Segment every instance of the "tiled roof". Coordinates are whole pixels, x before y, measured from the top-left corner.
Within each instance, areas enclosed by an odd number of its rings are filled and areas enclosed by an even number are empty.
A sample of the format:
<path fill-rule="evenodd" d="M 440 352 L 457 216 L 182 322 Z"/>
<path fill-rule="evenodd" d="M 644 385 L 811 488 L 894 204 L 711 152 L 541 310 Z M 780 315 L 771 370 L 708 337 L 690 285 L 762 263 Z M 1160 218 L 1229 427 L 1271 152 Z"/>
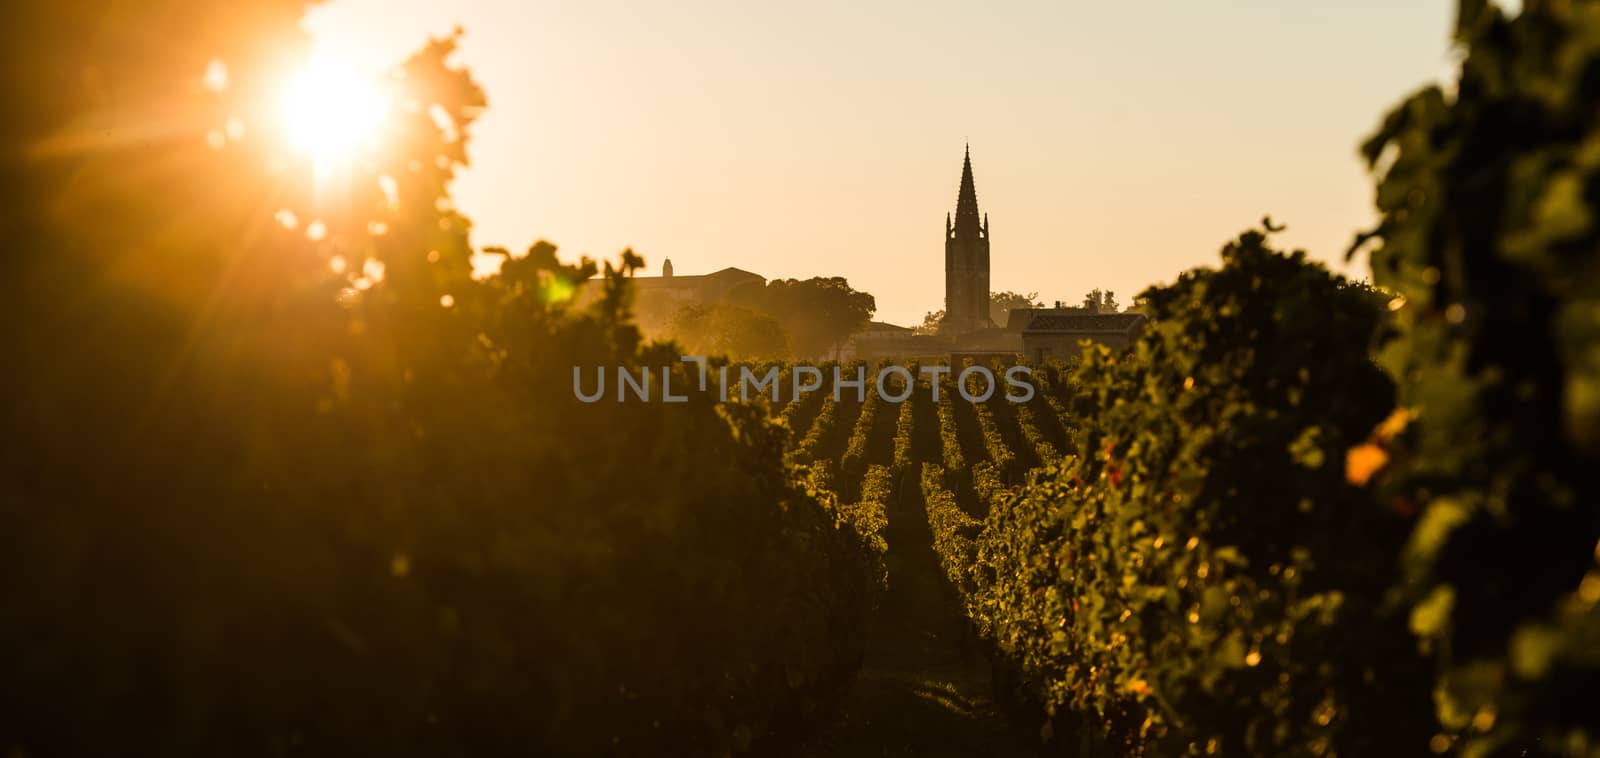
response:
<path fill-rule="evenodd" d="M 1126 332 L 1136 324 L 1144 320 L 1145 315 L 1137 313 L 1108 313 L 1104 314 L 1069 315 L 1042 315 L 1033 319 L 1023 331 L 1028 333 L 1047 332 Z"/>
<path fill-rule="evenodd" d="M 747 278 L 766 279 L 758 274 L 734 267 L 728 267 L 703 276 L 714 277 L 737 276 Z"/>
<path fill-rule="evenodd" d="M 734 267 L 728 267 L 708 274 L 678 274 L 671 276 L 656 276 L 642 275 L 631 277 L 636 286 L 647 287 L 683 287 L 694 286 L 702 282 L 734 278 L 766 280 L 760 275 Z M 599 281 L 604 278 L 598 275 L 587 281 Z"/>
<path fill-rule="evenodd" d="M 1090 309 L 1079 307 L 1056 307 L 1052 308 L 1042 307 L 1029 307 L 1009 310 L 1007 321 L 1004 327 L 1011 331 L 1021 331 L 1037 317 L 1049 315 L 1080 315 L 1091 314 Z"/>

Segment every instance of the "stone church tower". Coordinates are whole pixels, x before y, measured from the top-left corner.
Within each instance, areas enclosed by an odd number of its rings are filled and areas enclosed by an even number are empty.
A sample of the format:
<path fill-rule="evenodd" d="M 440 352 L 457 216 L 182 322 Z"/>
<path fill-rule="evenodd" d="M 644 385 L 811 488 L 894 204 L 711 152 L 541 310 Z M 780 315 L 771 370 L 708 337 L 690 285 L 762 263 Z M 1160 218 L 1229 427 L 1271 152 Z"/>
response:
<path fill-rule="evenodd" d="M 954 220 L 947 214 L 945 239 L 946 315 L 943 331 L 954 334 L 990 326 L 990 247 L 989 226 L 985 213 L 980 220 L 968 146 L 966 152 Z"/>

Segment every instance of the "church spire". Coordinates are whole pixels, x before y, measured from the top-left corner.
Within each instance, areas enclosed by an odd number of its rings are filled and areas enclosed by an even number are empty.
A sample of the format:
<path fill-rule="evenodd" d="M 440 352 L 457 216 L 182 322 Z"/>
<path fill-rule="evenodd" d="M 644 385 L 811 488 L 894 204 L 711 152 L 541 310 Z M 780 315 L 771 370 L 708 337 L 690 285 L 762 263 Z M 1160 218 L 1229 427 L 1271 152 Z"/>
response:
<path fill-rule="evenodd" d="M 963 169 L 958 196 L 953 232 L 957 236 L 969 235 L 973 237 L 980 236 L 980 220 L 970 158 L 970 145 L 967 145 L 964 151 Z"/>
<path fill-rule="evenodd" d="M 953 224 L 948 215 L 945 240 L 945 302 L 946 316 L 942 332 L 957 334 L 990 326 L 990 243 L 987 217 L 979 213 L 968 145 L 964 151 L 963 168 Z"/>

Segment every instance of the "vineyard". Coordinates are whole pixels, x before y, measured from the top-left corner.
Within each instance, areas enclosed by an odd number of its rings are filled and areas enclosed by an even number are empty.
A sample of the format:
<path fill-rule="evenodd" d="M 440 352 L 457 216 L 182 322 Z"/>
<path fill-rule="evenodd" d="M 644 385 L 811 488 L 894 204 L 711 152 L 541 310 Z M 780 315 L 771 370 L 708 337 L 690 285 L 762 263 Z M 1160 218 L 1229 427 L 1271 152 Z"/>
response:
<path fill-rule="evenodd" d="M 886 591 L 863 633 L 869 638 L 864 669 L 837 722 L 814 739 L 807 755 L 882 755 L 886 745 L 897 755 L 1031 754 L 1029 740 L 1008 725 L 1004 709 L 993 701 L 993 685 L 972 627 L 959 611 L 964 585 L 960 577 L 990 503 L 1021 488 L 1032 473 L 1057 463 L 1070 441 L 1058 409 L 1065 407 L 1057 365 L 1038 367 L 1033 374 L 1036 391 L 1028 402 L 1014 403 L 997 393 L 981 404 L 963 401 L 947 371 L 934 380 L 911 364 L 912 388 L 897 379 L 885 383 L 888 397 L 910 396 L 902 402 L 887 402 L 870 380 L 864 400 L 853 387 L 833 393 L 834 368 L 847 378 L 872 369 L 859 364 L 823 367 L 824 386 L 800 399 L 766 403 L 788 431 L 791 462 L 809 470 L 809 478 L 835 502 L 841 515 L 873 540 L 886 559 Z M 790 378 L 786 367 L 780 386 Z"/>
<path fill-rule="evenodd" d="M 1224 247 L 1218 268 L 1196 269 L 1141 296 L 1154 326 L 1128 352 L 1089 347 L 1074 364 L 1032 367 L 1034 393 L 1024 402 L 960 392 L 948 373 L 919 376 L 906 402 L 888 403 L 875 389 L 862 400 L 828 390 L 768 407 L 788 433 L 788 457 L 850 524 L 888 554 L 888 604 L 895 616 L 927 615 L 943 642 L 898 682 L 909 689 L 937 682 L 968 698 L 944 714 L 981 710 L 1012 739 L 1064 755 L 1286 754 L 1365 755 L 1431 752 L 1494 756 L 1509 748 L 1588 756 L 1590 716 L 1558 708 L 1528 710 L 1525 698 L 1582 698 L 1593 692 L 1596 670 L 1580 650 L 1593 629 L 1598 553 L 1595 515 L 1558 511 L 1543 518 L 1581 535 L 1558 549 L 1572 564 L 1543 561 L 1563 615 L 1557 621 L 1512 623 L 1506 585 L 1477 570 L 1480 586 L 1456 585 L 1405 598 L 1405 580 L 1459 531 L 1460 504 L 1441 500 L 1444 514 L 1417 519 L 1417 497 L 1391 477 L 1396 466 L 1430 466 L 1404 443 L 1419 414 L 1367 351 L 1406 327 L 1406 299 L 1337 277 L 1298 253 L 1273 249 L 1271 221 Z M 1465 675 L 1449 673 L 1461 652 L 1417 642 L 1439 632 L 1452 605 L 1479 592 L 1500 600 L 1492 622 L 1511 637 L 1509 662 L 1476 661 Z M 908 730 L 862 736 L 862 745 L 905 744 L 924 754 L 963 754 L 962 735 Z M 844 705 L 893 722 L 896 705 L 871 689 Z M 939 593 L 913 609 L 895 597 L 932 583 Z M 991 754 L 1016 742 L 977 730 Z M 1496 664 L 1508 667 L 1512 683 L 1489 685 Z M 1581 474 L 1548 475 L 1581 487 Z M 1537 538 L 1559 542 L 1571 534 L 1556 530 Z M 1523 604 L 1519 613 L 1536 615 L 1543 604 Z M 864 678 L 880 665 L 869 651 Z M 824 373 L 858 375 L 864 366 Z M 851 742 L 829 744 L 850 755 Z"/>
<path fill-rule="evenodd" d="M 1399 614 L 1381 606 L 1381 595 L 1405 540 L 1404 523 L 1349 483 L 1340 451 L 1356 445 L 1393 405 L 1390 385 L 1363 354 L 1384 312 L 1384 299 L 1305 260 L 1267 247 L 1268 231 L 1249 232 L 1223 250 L 1223 268 L 1193 271 L 1177 284 L 1146 292 L 1159 325 L 1128 354 L 1093 348 L 1076 364 L 1032 366 L 1033 394 L 1021 403 L 999 395 L 969 403 L 947 372 L 919 377 L 905 402 L 889 403 L 872 388 L 863 400 L 825 386 L 797 400 L 764 403 L 787 431 L 790 464 L 798 465 L 845 519 L 888 554 L 888 596 L 932 583 L 939 595 L 894 613 L 942 617 L 942 647 L 923 656 L 920 673 L 962 691 L 998 725 L 1064 754 L 1285 753 L 1381 753 L 1429 742 L 1429 677 Z M 906 745 L 923 754 L 962 754 L 946 733 L 926 743 L 913 730 L 891 737 L 871 733 L 864 743 Z M 860 365 L 823 369 L 832 378 L 864 371 Z M 1313 355 L 1343 356 L 1308 372 Z M 885 709 L 883 704 L 847 702 L 844 709 Z M 889 383 L 885 394 L 899 398 L 906 388 Z"/>
<path fill-rule="evenodd" d="M 1378 223 L 1353 241 L 1371 265 L 1349 278 L 1280 243 L 1270 218 L 1136 299 L 1148 325 L 1125 350 L 1085 343 L 1069 361 L 1035 365 L 1022 402 L 922 364 L 875 384 L 873 364 L 822 365 L 812 393 L 722 397 L 702 390 L 656 403 L 699 379 L 675 342 L 646 340 L 634 312 L 639 254 L 598 263 L 539 241 L 518 252 L 478 247 L 449 193 L 486 96 L 455 56 L 456 36 L 432 40 L 387 77 L 411 106 L 388 115 L 386 146 L 345 168 L 348 197 L 328 211 L 317 158 L 250 136 L 284 40 L 303 40 L 301 2 L 35 4 L 5 28 L 19 104 L 4 128 L 3 260 L 0 398 L 0 751 L 9 756 L 1107 756 L 1600 756 L 1600 80 L 1600 2 L 1459 3 L 1460 81 L 1419 91 L 1385 116 L 1361 150 L 1375 181 Z M 737 364 L 708 359 L 793 385 L 800 363 Z M 609 391 L 576 394 L 575 376 L 616 367 Z M 111 128 L 102 117 L 149 107 L 161 123 Z"/>

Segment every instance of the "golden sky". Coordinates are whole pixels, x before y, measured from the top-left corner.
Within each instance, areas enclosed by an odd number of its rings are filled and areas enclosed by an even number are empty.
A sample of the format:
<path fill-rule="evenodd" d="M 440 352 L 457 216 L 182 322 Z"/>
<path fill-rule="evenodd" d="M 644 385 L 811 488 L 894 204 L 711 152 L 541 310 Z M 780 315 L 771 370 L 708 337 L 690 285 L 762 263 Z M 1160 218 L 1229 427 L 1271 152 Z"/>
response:
<path fill-rule="evenodd" d="M 465 27 L 461 57 L 485 86 L 491 106 L 473 133 L 472 166 L 455 184 L 458 205 L 476 222 L 475 244 L 520 247 L 545 237 L 572 255 L 610 256 L 632 245 L 656 271 L 667 256 L 681 275 L 737 266 L 771 278 L 841 275 L 878 298 L 879 318 L 908 325 L 943 305 L 943 224 L 956 199 L 963 143 L 970 140 L 980 207 L 992 219 L 992 287 L 1075 301 L 1090 288 L 1112 289 L 1121 301 L 1192 266 L 1212 263 L 1221 244 L 1268 213 L 1290 228 L 1278 239 L 1337 265 L 1355 231 L 1371 221 L 1371 186 L 1355 148 L 1400 97 L 1449 73 L 1454 0 L 1146 0 L 1142 2 L 818 2 L 785 4 L 728 0 L 520 2 L 513 0 L 331 0 L 306 19 L 319 45 L 372 70 L 397 61 L 431 35 Z"/>

